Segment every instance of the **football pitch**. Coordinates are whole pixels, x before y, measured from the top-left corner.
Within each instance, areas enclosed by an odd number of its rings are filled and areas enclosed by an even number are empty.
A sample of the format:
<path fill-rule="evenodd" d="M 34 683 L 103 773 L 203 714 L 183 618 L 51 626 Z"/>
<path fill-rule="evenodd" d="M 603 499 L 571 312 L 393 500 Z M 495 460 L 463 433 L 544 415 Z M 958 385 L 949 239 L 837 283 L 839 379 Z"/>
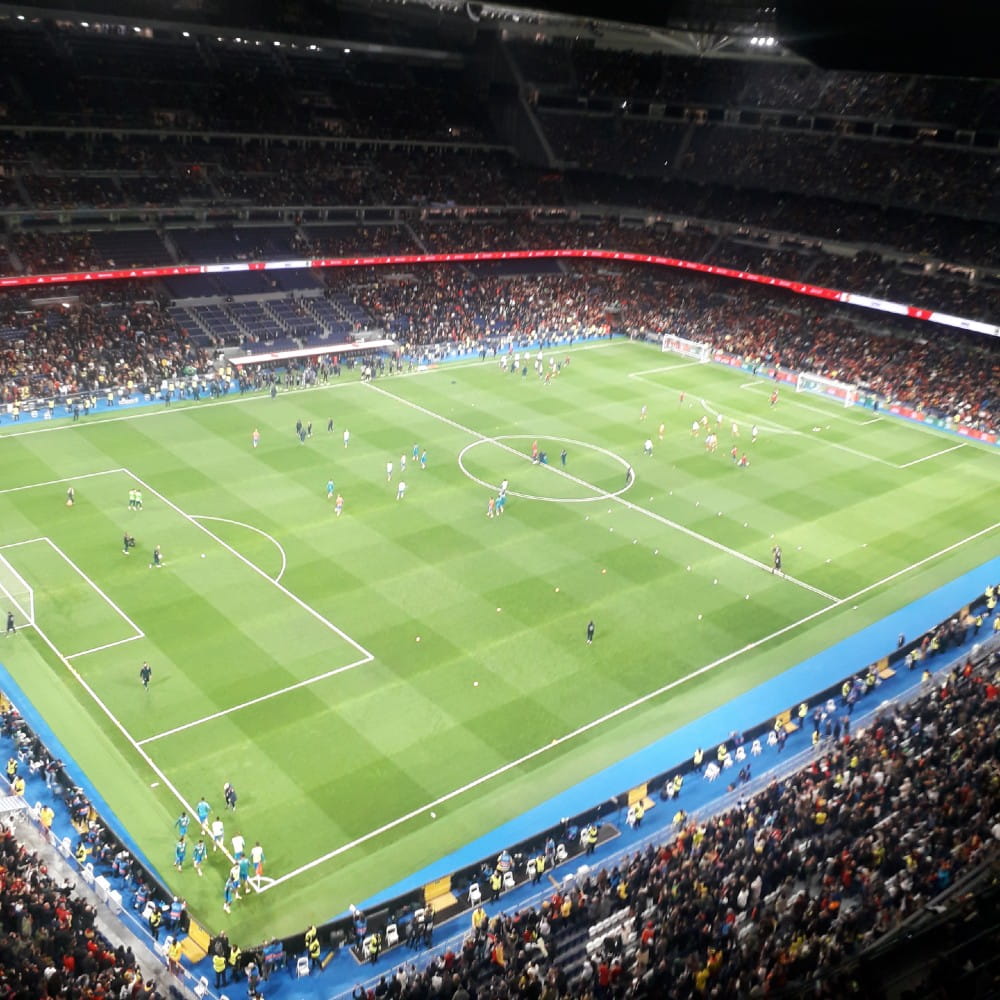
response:
<path fill-rule="evenodd" d="M 35 624 L 0 646 L 5 666 L 172 890 L 185 897 L 195 917 L 247 944 L 327 919 L 718 705 L 1000 553 L 1000 454 L 986 446 L 784 388 L 772 407 L 769 381 L 665 353 L 647 344 L 620 341 L 545 354 L 572 359 L 550 383 L 501 372 L 495 359 L 363 383 L 352 376 L 312 389 L 137 411 L 103 410 L 87 422 L 6 427 L 0 442 L 0 555 L 34 588 Z M 267 855 L 262 890 L 221 911 L 227 860 L 210 852 L 204 878 L 172 869 L 176 817 L 202 798 L 251 844 L 259 839 Z M 489 519 L 486 503 L 509 480 L 506 511 Z M 691 425 L 705 417 L 719 439 L 713 454 Z M 238 813 L 223 813 L 222 786 L 229 780 L 239 792 Z M 341 517 L 326 492 L 330 479 L 345 500 Z M 770 572 L 773 545 L 783 548 L 783 575 Z M 312 422 L 313 435 L 300 444 L 295 421 Z M 147 692 L 138 678 L 144 660 L 154 672 Z M 143 510 L 129 510 L 129 491 L 142 490 Z M 138 543 L 126 557 L 121 541 L 126 530 Z M 536 440 L 548 464 L 530 460 Z M 165 564 L 150 565 L 157 544 Z"/>

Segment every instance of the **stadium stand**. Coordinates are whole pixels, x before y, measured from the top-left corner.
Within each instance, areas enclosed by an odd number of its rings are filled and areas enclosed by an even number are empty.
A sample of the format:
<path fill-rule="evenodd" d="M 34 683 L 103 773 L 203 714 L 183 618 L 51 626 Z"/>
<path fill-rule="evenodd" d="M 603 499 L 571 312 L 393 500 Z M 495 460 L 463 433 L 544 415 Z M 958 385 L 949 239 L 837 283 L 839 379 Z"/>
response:
<path fill-rule="evenodd" d="M 168 29 L 136 35 L 5 15 L 0 30 L 8 80 L 0 123 L 0 273 L 25 274 L 164 264 L 543 247 L 584 247 L 657 253 L 837 287 L 995 321 L 1000 305 L 1000 217 L 997 82 L 818 70 L 812 66 L 612 51 L 579 44 L 498 40 L 530 97 L 522 114 L 552 156 L 527 155 L 503 117 L 507 109 L 468 59 L 441 65 L 326 52 L 262 50 L 203 34 L 188 39 Z M 809 766 L 712 819 L 677 823 L 676 835 L 554 892 L 539 908 L 495 915 L 425 969 L 405 968 L 372 985 L 375 997 L 610 997 L 847 995 L 876 963 L 866 948 L 899 933 L 997 855 L 996 654 L 950 672 L 911 703 L 887 708 L 865 730 L 826 748 Z M 563 263 L 515 267 L 416 267 L 377 273 L 369 268 L 218 275 L 47 289 L 45 298 L 7 291 L 0 300 L 0 388 L 7 407 L 80 397 L 91 408 L 111 390 L 156 393 L 163 382 L 193 374 L 214 378 L 217 348 L 263 351 L 317 347 L 376 327 L 394 335 L 410 359 L 502 350 L 511 343 L 582 333 L 679 333 L 753 364 L 808 368 L 975 430 L 1000 432 L 1000 346 L 960 331 L 928 339 L 915 321 L 866 317 L 776 291 L 646 268 Z M 4 829 L 0 961 L 9 995 L 105 996 L 143 978 L 126 952 L 96 938 L 87 908 L 67 899 Z M 996 896 L 986 890 L 966 913 L 981 937 L 948 927 L 950 988 L 995 986 Z"/>

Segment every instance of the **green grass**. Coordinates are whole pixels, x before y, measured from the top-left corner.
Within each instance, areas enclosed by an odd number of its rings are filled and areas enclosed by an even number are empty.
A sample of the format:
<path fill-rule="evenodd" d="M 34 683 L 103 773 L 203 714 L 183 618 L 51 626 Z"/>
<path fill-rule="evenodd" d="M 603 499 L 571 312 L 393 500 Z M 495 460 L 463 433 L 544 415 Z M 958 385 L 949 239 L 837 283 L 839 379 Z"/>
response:
<path fill-rule="evenodd" d="M 367 386 L 349 379 L 329 388 L 98 417 L 85 424 L 15 428 L 0 439 L 6 489 L 0 493 L 0 542 L 2 553 L 34 587 L 38 627 L 3 648 L 6 666 L 149 857 L 199 918 L 248 942 L 331 916 L 719 704 L 1000 552 L 995 501 L 999 455 L 985 447 L 785 390 L 775 408 L 747 375 L 622 342 L 574 352 L 572 362 L 551 386 L 499 373 L 495 363 L 459 365 Z M 204 879 L 171 870 L 174 817 L 203 794 L 218 808 L 227 779 L 239 789 L 238 829 L 264 845 L 273 888 L 222 914 L 223 864 L 213 858 Z M 718 453 L 709 456 L 690 430 L 692 419 L 725 414 Z M 512 493 L 503 519 L 486 519 L 487 487 L 507 477 Z M 751 467 L 738 470 L 729 458 L 731 420 L 738 420 Z M 773 542 L 782 544 L 788 579 L 768 573 Z M 394 499 L 400 453 L 409 459 L 406 500 Z M 324 492 L 331 475 L 346 502 L 339 520 Z M 295 420 L 314 421 L 314 437 L 301 446 L 294 435 Z M 549 467 L 533 466 L 526 456 L 535 439 L 548 453 Z M 127 511 L 127 492 L 141 481 L 146 509 Z M 137 679 L 143 659 L 155 670 L 148 694 Z M 426 471 L 411 463 L 414 442 L 429 452 Z M 131 557 L 120 552 L 125 527 L 139 542 Z M 148 568 L 154 544 L 164 548 L 165 568 Z M 82 476 L 69 509 L 63 480 Z M 595 645 L 582 641 L 590 618 L 598 625 Z M 718 660 L 718 666 L 683 684 L 673 683 Z M 632 488 L 623 491 L 627 463 L 636 469 Z M 397 465 L 392 485 L 385 482 L 386 459 Z M 655 441 L 652 458 L 641 455 L 646 436 Z"/>

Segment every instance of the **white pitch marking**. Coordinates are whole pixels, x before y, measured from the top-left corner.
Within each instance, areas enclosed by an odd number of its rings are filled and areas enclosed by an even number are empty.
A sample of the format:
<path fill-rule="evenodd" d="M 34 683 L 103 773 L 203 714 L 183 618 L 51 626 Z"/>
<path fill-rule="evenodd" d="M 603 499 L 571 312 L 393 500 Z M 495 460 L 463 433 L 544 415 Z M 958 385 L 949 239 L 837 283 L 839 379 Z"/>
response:
<path fill-rule="evenodd" d="M 44 482 L 15 487 L 11 487 L 0 489 L 0 494 L 4 494 L 51 486 L 60 485 L 66 483 L 118 473 L 122 470 L 119 469 L 112 469 L 103 471 L 62 478 Z M 13 437 L 26 432 L 15 432 L 4 436 Z M 49 430 L 59 429 L 50 427 Z"/>
<path fill-rule="evenodd" d="M 267 701 L 296 690 L 303 688 L 371 662 L 371 656 L 306 679 L 283 688 L 216 712 L 137 741 L 140 747 L 190 729 L 205 723 L 221 718 L 238 711 Z"/>
<path fill-rule="evenodd" d="M 904 469 L 944 455 L 956 451 L 965 447 L 964 442 L 953 446 L 897 466 L 901 469 Z"/>
<path fill-rule="evenodd" d="M 242 527 L 257 533 L 271 541 L 278 550 L 281 557 L 281 567 L 276 577 L 272 578 L 274 582 L 279 582 L 284 574 L 287 567 L 287 559 L 285 551 L 282 546 L 273 536 L 259 528 L 247 523 L 222 517 L 203 515 L 190 515 L 195 520 L 205 520 L 226 523 Z"/>
<path fill-rule="evenodd" d="M 261 888 L 263 892 L 306 872 L 437 807 L 538 757 L 542 754 L 634 709 L 730 661 L 857 599 L 862 596 L 964 545 L 1000 528 L 1000 521 L 995 523 L 839 600 L 717 659 L 582 726 L 441 796 L 275 879 L 272 884 Z"/>
<path fill-rule="evenodd" d="M 641 379 L 645 376 L 664 372 L 668 372 L 689 367 L 701 365 L 703 363 L 699 361 L 688 361 L 640 371 L 628 373 L 626 377 L 631 378 Z"/>
<path fill-rule="evenodd" d="M 879 422 L 883 419 L 879 416 L 876 416 L 867 420 L 860 422 L 859 426 L 864 426 Z"/>
<path fill-rule="evenodd" d="M 500 435 L 496 437 L 474 441 L 464 447 L 457 456 L 459 466 L 464 475 L 474 482 L 489 489 L 496 489 L 496 485 L 488 483 L 469 472 L 463 461 L 467 452 L 481 444 L 490 443 L 499 443 L 510 440 L 533 440 L 533 435 Z M 619 496 L 631 487 L 634 479 L 630 479 L 626 485 L 611 493 L 579 498 L 557 498 L 534 495 L 508 489 L 508 494 L 518 498 L 543 502 L 564 503 L 587 503 L 602 500 L 605 496 L 614 497 Z M 549 437 L 547 441 L 569 444 L 596 451 L 618 462 L 626 471 L 631 467 L 629 462 L 612 451 L 579 440 L 559 437 Z M 529 457 L 511 448 L 511 452 L 526 459 Z M 599 490 L 596 486 L 585 484 L 592 490 Z"/>
<path fill-rule="evenodd" d="M 66 659 L 70 660 L 112 648 L 132 642 L 145 637 L 146 636 L 139 634 L 118 641 L 112 642 L 71 654 L 66 654 Z"/>
<path fill-rule="evenodd" d="M 145 637 L 145 633 L 101 588 L 68 557 L 64 551 L 47 536 L 41 536 L 36 538 L 5 544 L 0 549 L 14 548 L 44 541 L 126 622 L 133 629 L 134 635 L 125 641 Z M 79 656 L 95 650 L 87 650 L 72 656 Z M 28 487 L 18 487 L 17 489 L 24 489 Z M 46 483 L 41 485 L 51 485 Z M 108 644 L 115 645 L 119 643 Z"/>
<path fill-rule="evenodd" d="M 157 766 L 149 755 L 145 752 L 89 684 L 57 647 L 38 624 L 34 623 L 30 626 L 63 664 L 67 670 L 86 692 L 111 723 L 179 802 L 190 815 L 194 815 L 193 808 L 176 786 L 172 783 L 162 769 Z M 235 861 L 224 845 L 222 851 L 231 862 Z"/>

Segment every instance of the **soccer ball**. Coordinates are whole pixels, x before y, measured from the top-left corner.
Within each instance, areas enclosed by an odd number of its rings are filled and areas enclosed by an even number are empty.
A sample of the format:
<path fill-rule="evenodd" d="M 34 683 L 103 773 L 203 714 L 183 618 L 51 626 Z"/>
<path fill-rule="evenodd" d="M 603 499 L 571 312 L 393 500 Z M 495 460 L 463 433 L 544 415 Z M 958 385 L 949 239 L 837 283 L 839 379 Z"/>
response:
<path fill-rule="evenodd" d="M 204 553 L 202 553 L 201 556 L 202 559 L 204 559 L 206 558 L 206 554 Z"/>

